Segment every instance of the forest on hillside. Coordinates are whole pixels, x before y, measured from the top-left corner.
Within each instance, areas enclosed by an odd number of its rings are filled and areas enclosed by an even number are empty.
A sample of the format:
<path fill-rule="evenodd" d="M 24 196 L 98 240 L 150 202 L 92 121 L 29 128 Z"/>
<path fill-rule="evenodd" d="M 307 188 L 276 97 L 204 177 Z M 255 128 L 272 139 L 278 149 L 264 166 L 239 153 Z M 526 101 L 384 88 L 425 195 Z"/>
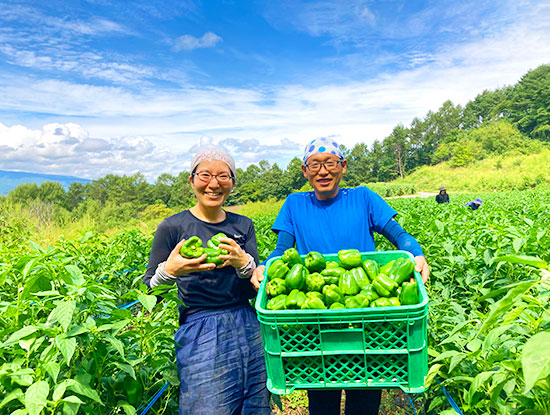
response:
<path fill-rule="evenodd" d="M 538 153 L 550 144 L 550 65 L 542 65 L 524 75 L 518 83 L 491 91 L 485 90 L 464 106 L 447 101 L 436 111 L 430 111 L 422 118 L 414 118 L 409 126 L 396 125 L 389 136 L 370 145 L 359 143 L 352 148 L 342 148 L 348 161 L 348 170 L 342 182 L 342 186 L 355 186 L 366 183 L 386 182 L 405 177 L 419 168 L 444 162 L 453 167 L 462 167 L 494 155 Z M 188 183 L 190 172 L 182 171 L 177 175 L 161 174 L 154 183 L 148 183 L 141 173 L 127 176 L 107 175 L 85 184 L 74 182 L 66 190 L 60 183 L 52 182 L 22 184 L 0 199 L 1 203 L 29 205 L 38 203 L 64 216 L 80 217 L 102 211 L 106 217 L 123 219 L 137 216 L 162 215 L 171 211 L 189 207 L 194 201 L 193 193 Z M 284 169 L 265 160 L 242 169 L 237 169 L 237 184 L 227 203 L 232 206 L 251 202 L 284 199 L 289 193 L 303 188 L 306 183 L 301 171 L 301 160 L 295 157 Z"/>

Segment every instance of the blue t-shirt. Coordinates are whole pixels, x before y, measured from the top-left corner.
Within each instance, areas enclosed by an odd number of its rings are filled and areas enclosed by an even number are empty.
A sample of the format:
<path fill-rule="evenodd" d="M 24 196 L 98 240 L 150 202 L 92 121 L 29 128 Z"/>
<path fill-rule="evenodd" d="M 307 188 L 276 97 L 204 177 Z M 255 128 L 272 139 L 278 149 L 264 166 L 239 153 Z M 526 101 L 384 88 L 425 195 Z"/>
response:
<path fill-rule="evenodd" d="M 373 231 L 380 233 L 384 227 L 397 213 L 377 194 L 366 187 L 340 188 L 336 197 L 328 200 L 318 200 L 313 191 L 294 193 L 287 197 L 272 227 L 275 232 L 284 231 L 293 235 L 296 240 L 296 247 L 300 254 L 306 254 L 311 251 L 316 251 L 324 254 L 337 252 L 342 249 L 356 248 L 363 252 L 375 250 Z"/>

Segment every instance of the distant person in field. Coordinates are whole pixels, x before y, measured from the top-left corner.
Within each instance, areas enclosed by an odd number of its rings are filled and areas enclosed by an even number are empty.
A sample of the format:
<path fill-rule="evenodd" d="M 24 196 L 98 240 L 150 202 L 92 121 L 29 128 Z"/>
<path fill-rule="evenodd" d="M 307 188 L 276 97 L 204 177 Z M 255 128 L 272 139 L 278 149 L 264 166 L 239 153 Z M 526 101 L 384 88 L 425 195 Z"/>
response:
<path fill-rule="evenodd" d="M 355 248 L 363 252 L 375 250 L 373 231 L 382 234 L 399 249 L 411 252 L 415 259 L 416 270 L 421 273 L 423 281 L 427 281 L 429 274 L 428 265 L 418 242 L 393 219 L 398 214 L 379 195 L 366 187 L 348 188 L 340 188 L 339 184 L 347 168 L 347 161 L 343 156 L 340 146 L 331 139 L 319 138 L 308 143 L 304 150 L 302 170 L 314 191 L 293 193 L 287 197 L 271 229 L 278 234 L 276 248 L 267 259 L 281 255 L 287 249 L 295 246 L 301 255 L 316 251 L 324 254 L 335 253 L 342 249 Z M 377 415 L 380 409 L 381 389 L 348 389 L 346 393 L 346 415 Z M 309 400 L 309 414 L 314 415 L 340 415 L 341 390 L 309 390 L 308 394 Z M 265 267 L 262 263 L 255 270 L 251 280 L 257 290 L 263 278 Z"/>
<path fill-rule="evenodd" d="M 477 210 L 482 204 L 482 200 L 481 198 L 477 198 L 473 201 L 470 201 L 465 204 L 465 205 L 473 210 Z"/>
<path fill-rule="evenodd" d="M 180 378 L 179 415 L 270 415 L 269 392 L 266 387 L 267 377 L 260 328 L 255 312 L 248 301 L 257 294 L 249 281 L 258 260 L 254 225 L 249 218 L 223 210 L 222 206 L 234 187 L 236 170 L 233 158 L 222 148 L 209 148 L 198 152 L 192 160 L 190 182 L 197 200 L 194 206 L 164 220 L 158 227 L 154 236 L 147 270 L 142 282 L 152 288 L 161 284 L 177 284 L 178 297 L 186 306 L 179 306 L 179 328 L 175 335 L 177 369 Z M 205 263 L 206 254 L 191 259 L 180 256 L 180 250 L 187 239 L 197 235 L 204 244 L 217 233 L 223 233 L 229 237 L 221 238 L 219 247 L 229 252 L 220 256 L 222 264 Z"/>
<path fill-rule="evenodd" d="M 440 187 L 439 195 L 436 195 L 435 199 L 438 204 L 447 203 L 449 203 L 449 196 L 445 187 L 444 186 Z"/>

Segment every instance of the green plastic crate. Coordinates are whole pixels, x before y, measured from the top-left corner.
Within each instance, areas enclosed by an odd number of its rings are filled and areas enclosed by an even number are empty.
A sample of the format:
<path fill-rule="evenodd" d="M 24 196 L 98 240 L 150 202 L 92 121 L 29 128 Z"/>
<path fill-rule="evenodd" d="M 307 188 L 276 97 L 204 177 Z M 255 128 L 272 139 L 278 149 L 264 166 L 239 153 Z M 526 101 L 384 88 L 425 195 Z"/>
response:
<path fill-rule="evenodd" d="M 275 257 L 266 264 L 266 276 L 260 287 L 255 305 L 263 339 L 268 379 L 267 387 L 274 394 L 287 394 L 296 389 L 399 388 L 408 393 L 424 392 L 424 381 L 428 371 L 427 350 L 427 330 L 428 296 L 419 274 L 415 271 L 415 277 L 419 284 L 420 304 L 392 307 L 356 309 L 310 310 L 287 310 L 275 311 L 266 309 L 267 297 L 266 292 L 267 270 Z M 410 253 L 404 251 L 362 252 L 363 260 L 373 259 L 382 265 L 399 257 L 413 258 Z M 326 261 L 338 261 L 337 254 L 325 254 Z"/>

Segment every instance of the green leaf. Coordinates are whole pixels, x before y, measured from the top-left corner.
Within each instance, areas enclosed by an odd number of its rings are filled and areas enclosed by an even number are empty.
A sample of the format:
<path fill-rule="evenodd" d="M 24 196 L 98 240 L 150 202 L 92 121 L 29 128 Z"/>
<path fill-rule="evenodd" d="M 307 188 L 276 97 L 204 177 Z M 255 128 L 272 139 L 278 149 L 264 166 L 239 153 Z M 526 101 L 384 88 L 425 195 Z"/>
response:
<path fill-rule="evenodd" d="M 54 383 L 56 383 L 60 370 L 60 364 L 56 362 L 48 362 L 44 364 L 43 365 L 43 366 L 46 371 L 50 376 L 52 379 Z"/>
<path fill-rule="evenodd" d="M 18 388 L 13 390 L 4 397 L 0 403 L 0 409 L 10 402 L 17 399 L 21 401 L 22 400 L 23 400 L 24 395 L 21 389 L 19 388 Z"/>
<path fill-rule="evenodd" d="M 429 369 L 428 373 L 425 379 L 425 388 L 428 389 L 431 384 L 432 384 L 435 377 L 436 377 L 440 370 L 443 365 L 441 364 L 433 364 Z"/>
<path fill-rule="evenodd" d="M 61 399 L 64 395 L 67 387 L 67 383 L 66 382 L 62 382 L 56 386 L 52 395 L 52 399 L 53 401 L 57 401 Z"/>
<path fill-rule="evenodd" d="M 96 391 L 92 389 L 89 385 L 84 384 L 73 379 L 69 379 L 65 381 L 67 384 L 67 389 L 72 391 L 80 395 L 85 396 L 103 405 L 99 396 Z"/>
<path fill-rule="evenodd" d="M 45 250 L 38 244 L 32 241 L 29 242 L 29 243 L 31 250 L 32 250 L 38 253 L 45 253 Z"/>
<path fill-rule="evenodd" d="M 447 351 L 446 351 L 440 354 L 434 359 L 433 360 L 434 363 L 438 361 L 448 359 L 446 358 L 452 357 L 460 353 L 459 351 L 451 350 Z"/>
<path fill-rule="evenodd" d="M 151 313 L 153 309 L 157 301 L 157 300 L 156 296 L 152 295 L 147 295 L 140 293 L 138 297 L 139 302 Z"/>
<path fill-rule="evenodd" d="M 135 380 L 136 380 L 136 377 L 134 369 L 131 365 L 123 363 L 117 362 L 115 362 L 115 366 L 117 367 L 128 374 Z"/>
<path fill-rule="evenodd" d="M 124 350 L 124 346 L 123 342 L 111 336 L 107 335 L 104 338 L 113 346 L 122 357 L 123 358 L 125 358 Z"/>
<path fill-rule="evenodd" d="M 512 244 L 513 247 L 515 252 L 519 252 L 524 243 L 524 240 L 521 238 L 515 238 Z"/>
<path fill-rule="evenodd" d="M 465 400 L 468 404 L 472 404 L 473 398 L 475 393 L 478 392 L 480 387 L 489 379 L 493 376 L 495 372 L 482 372 L 478 374 L 477 374 L 472 383 L 469 390 L 467 396 L 466 394 Z"/>
<path fill-rule="evenodd" d="M 459 355 L 453 356 L 450 361 L 448 372 L 449 371 L 450 374 L 456 366 L 469 355 L 462 353 Z"/>
<path fill-rule="evenodd" d="M 466 347 L 469 350 L 473 353 L 477 352 L 480 348 L 482 345 L 482 341 L 477 338 L 475 338 L 467 344 Z"/>
<path fill-rule="evenodd" d="M 64 402 L 68 402 L 78 404 L 84 404 L 85 402 L 81 400 L 81 399 L 74 395 L 69 396 L 64 398 L 63 399 Z"/>
<path fill-rule="evenodd" d="M 63 335 L 60 335 L 55 338 L 55 343 L 58 349 L 64 357 L 67 365 L 69 365 L 76 348 L 77 343 L 75 338 L 68 338 Z"/>
<path fill-rule="evenodd" d="M 523 348 L 521 360 L 525 382 L 525 388 L 524 392 L 526 393 L 533 388 L 537 381 L 544 379 L 550 375 L 550 332 L 541 332 L 528 339 Z"/>
<path fill-rule="evenodd" d="M 516 300 L 535 285 L 537 284 L 537 281 L 528 281 L 519 284 L 508 291 L 508 293 L 500 300 L 492 306 L 490 311 L 480 329 L 476 334 L 476 338 L 481 333 L 482 333 L 489 328 L 511 308 Z"/>
<path fill-rule="evenodd" d="M 493 262 L 505 262 L 521 264 L 528 265 L 538 268 L 543 269 L 549 265 L 545 261 L 537 257 L 522 255 L 505 255 L 494 258 Z"/>
<path fill-rule="evenodd" d="M 83 285 L 86 281 L 83 276 L 81 270 L 75 265 L 66 265 L 65 268 L 71 276 L 73 284 L 77 286 Z"/>
<path fill-rule="evenodd" d="M 38 381 L 30 386 L 25 393 L 25 406 L 29 414 L 30 415 L 39 415 L 44 407 L 46 406 L 49 392 L 49 386 L 47 382 L 43 381 Z"/>
<path fill-rule="evenodd" d="M 11 336 L 4 343 L 0 344 L 0 348 L 3 348 L 19 342 L 19 340 L 20 340 L 32 334 L 38 330 L 38 328 L 34 326 L 26 326 L 11 334 Z"/>
<path fill-rule="evenodd" d="M 67 331 L 68 327 L 71 323 L 73 314 L 76 307 L 76 303 L 70 299 L 65 301 L 60 301 L 57 305 L 55 309 L 51 312 L 48 318 L 47 324 L 52 324 L 59 323 L 65 332 Z"/>

